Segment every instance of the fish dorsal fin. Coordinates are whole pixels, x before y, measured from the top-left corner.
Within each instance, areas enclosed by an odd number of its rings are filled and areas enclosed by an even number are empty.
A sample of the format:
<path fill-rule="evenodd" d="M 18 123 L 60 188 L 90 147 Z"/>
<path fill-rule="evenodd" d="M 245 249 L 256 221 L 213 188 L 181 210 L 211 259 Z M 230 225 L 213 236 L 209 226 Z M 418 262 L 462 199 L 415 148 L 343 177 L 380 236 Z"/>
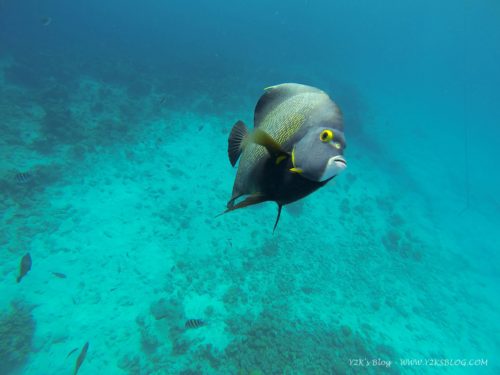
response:
<path fill-rule="evenodd" d="M 269 153 L 278 163 L 282 161 L 284 157 L 288 157 L 290 153 L 288 153 L 282 149 L 278 142 L 275 141 L 269 134 L 262 130 L 258 128 L 256 128 L 251 135 L 251 141 L 266 148 Z"/>
<path fill-rule="evenodd" d="M 237 161 L 241 154 L 244 145 L 244 141 L 248 134 L 248 131 L 246 126 L 242 121 L 238 121 L 233 127 L 230 133 L 228 140 L 228 154 L 231 165 L 234 167 Z"/>
<path fill-rule="evenodd" d="M 293 83 L 286 83 L 265 88 L 265 92 L 260 98 L 255 108 L 254 115 L 254 127 L 259 127 L 263 120 L 277 105 L 296 95 L 304 93 L 323 93 L 323 91 L 313 87 L 305 85 Z"/>

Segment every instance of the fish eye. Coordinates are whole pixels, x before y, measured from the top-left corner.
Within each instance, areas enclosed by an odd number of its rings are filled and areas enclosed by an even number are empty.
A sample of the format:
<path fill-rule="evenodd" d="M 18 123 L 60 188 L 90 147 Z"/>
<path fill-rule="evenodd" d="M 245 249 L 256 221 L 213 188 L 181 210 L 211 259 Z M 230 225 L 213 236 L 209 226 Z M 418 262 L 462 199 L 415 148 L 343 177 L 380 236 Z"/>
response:
<path fill-rule="evenodd" d="M 320 135 L 320 140 L 323 142 L 329 142 L 333 139 L 334 135 L 332 131 L 327 129 L 325 130 L 323 130 Z"/>

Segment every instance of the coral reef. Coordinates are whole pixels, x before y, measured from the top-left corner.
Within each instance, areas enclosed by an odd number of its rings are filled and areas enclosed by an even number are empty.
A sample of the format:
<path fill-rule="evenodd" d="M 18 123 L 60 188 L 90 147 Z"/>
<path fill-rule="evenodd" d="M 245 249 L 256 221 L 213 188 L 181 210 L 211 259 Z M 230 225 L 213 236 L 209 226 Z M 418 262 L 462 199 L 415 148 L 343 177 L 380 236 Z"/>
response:
<path fill-rule="evenodd" d="M 346 374 L 355 373 L 359 369 L 349 365 L 349 359 L 362 358 L 378 358 L 391 360 L 398 357 L 394 350 L 385 344 L 379 344 L 372 341 L 368 336 L 354 331 L 348 326 L 335 327 L 319 326 L 314 327 L 287 320 L 277 311 L 265 310 L 255 323 L 242 318 L 230 322 L 230 328 L 232 332 L 242 338 L 233 342 L 226 350 L 225 355 L 227 363 L 232 363 L 234 369 L 233 373 L 239 372 L 243 374 L 253 373 L 278 374 L 286 373 L 295 374 Z M 399 373 L 396 368 L 378 367 L 378 373 Z"/>
<path fill-rule="evenodd" d="M 31 312 L 32 308 L 19 301 L 16 301 L 11 303 L 11 311 L 3 313 L 0 317 L 0 373 L 7 374 L 17 368 L 21 367 L 27 360 L 32 348 L 32 342 L 36 326 L 36 323 Z"/>
<path fill-rule="evenodd" d="M 76 142 L 82 138 L 83 126 L 79 126 L 75 120 L 70 110 L 62 106 L 59 102 L 45 106 L 45 114 L 41 122 L 41 129 L 45 137 L 47 138 L 56 145 L 60 142 L 69 143 Z"/>
<path fill-rule="evenodd" d="M 393 252 L 398 254 L 404 258 L 408 258 L 412 259 L 416 261 L 420 261 L 422 257 L 422 250 L 421 252 L 422 245 L 421 241 L 413 235 L 410 231 L 406 231 L 402 233 L 400 231 L 393 229 L 389 229 L 382 238 L 382 242 L 384 246 L 389 252 Z"/>

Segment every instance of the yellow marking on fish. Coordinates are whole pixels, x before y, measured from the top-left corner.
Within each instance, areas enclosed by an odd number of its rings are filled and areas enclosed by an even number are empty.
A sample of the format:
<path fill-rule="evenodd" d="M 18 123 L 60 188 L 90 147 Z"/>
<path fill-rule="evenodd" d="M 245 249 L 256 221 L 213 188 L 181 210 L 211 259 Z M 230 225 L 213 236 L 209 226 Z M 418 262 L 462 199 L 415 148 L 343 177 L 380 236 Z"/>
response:
<path fill-rule="evenodd" d="M 290 170 L 291 172 L 300 174 L 304 171 L 300 168 L 298 168 L 292 167 L 294 168 L 290 168 Z"/>
<path fill-rule="evenodd" d="M 323 130 L 320 135 L 320 140 L 325 143 L 328 142 L 332 141 L 334 137 L 334 133 L 331 130 L 327 129 L 325 130 Z"/>
<path fill-rule="evenodd" d="M 284 159 L 286 159 L 287 156 L 286 155 L 282 155 L 278 157 L 277 157 L 276 161 L 276 165 L 280 164 Z"/>

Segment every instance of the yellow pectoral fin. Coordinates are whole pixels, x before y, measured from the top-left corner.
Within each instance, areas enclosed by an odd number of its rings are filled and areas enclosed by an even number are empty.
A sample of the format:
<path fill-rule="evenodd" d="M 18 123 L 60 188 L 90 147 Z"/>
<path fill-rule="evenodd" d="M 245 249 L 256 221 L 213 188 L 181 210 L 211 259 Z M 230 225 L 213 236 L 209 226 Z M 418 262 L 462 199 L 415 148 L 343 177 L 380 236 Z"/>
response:
<path fill-rule="evenodd" d="M 295 164 L 295 147 L 292 149 L 291 158 L 292 163 L 293 167 L 289 170 L 293 173 L 297 173 L 299 174 L 303 172 L 304 171 L 300 168 L 297 168 Z"/>
<path fill-rule="evenodd" d="M 267 133 L 261 129 L 257 128 L 251 134 L 248 139 L 258 145 L 265 147 L 271 156 L 276 159 L 276 164 L 278 164 L 285 158 L 289 156 L 289 153 L 288 153 L 282 149 L 280 144 L 276 141 Z"/>
<path fill-rule="evenodd" d="M 276 165 L 279 165 L 282 161 L 286 159 L 288 157 L 285 155 L 280 155 L 282 156 L 278 156 L 276 159 Z"/>

